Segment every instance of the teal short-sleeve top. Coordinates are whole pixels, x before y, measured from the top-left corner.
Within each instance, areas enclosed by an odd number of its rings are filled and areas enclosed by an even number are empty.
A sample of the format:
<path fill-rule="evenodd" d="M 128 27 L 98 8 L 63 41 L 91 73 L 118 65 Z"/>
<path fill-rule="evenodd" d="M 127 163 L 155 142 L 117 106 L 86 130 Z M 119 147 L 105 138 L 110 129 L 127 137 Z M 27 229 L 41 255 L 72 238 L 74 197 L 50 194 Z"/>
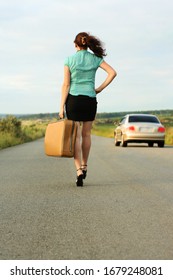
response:
<path fill-rule="evenodd" d="M 96 96 L 95 87 L 95 78 L 96 72 L 98 68 L 103 61 L 103 58 L 101 58 L 90 52 L 86 50 L 81 50 L 79 51 L 78 51 L 73 55 L 66 58 L 65 61 L 64 65 L 68 66 L 71 74 L 70 83 L 70 94 L 75 96 L 82 95 L 88 96 L 90 97 L 94 97 Z"/>

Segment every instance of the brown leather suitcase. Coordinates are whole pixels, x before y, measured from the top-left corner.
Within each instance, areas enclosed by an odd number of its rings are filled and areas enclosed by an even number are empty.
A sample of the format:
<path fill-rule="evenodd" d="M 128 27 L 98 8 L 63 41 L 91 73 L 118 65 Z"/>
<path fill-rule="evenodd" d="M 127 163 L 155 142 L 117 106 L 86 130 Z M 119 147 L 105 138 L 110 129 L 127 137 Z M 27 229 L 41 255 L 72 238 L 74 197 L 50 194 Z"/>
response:
<path fill-rule="evenodd" d="M 74 148 L 76 136 L 77 129 L 77 125 L 75 121 L 70 120 L 66 119 L 63 119 L 56 122 L 48 124 L 47 128 L 46 129 L 45 138 L 44 142 L 45 150 L 46 155 L 50 156 L 61 157 L 73 157 L 74 155 Z"/>

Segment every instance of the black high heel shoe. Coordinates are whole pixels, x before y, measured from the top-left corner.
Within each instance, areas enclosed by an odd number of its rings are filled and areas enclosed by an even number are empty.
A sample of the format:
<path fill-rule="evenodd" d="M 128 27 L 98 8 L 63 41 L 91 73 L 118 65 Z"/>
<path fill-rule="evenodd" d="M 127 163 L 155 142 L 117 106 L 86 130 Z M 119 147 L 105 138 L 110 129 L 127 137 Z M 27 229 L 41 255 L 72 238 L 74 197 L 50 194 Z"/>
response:
<path fill-rule="evenodd" d="M 77 176 L 76 182 L 76 186 L 83 187 L 83 174 L 79 174 L 81 175 Z M 82 170 L 80 167 L 77 171 L 81 170 L 82 172 Z"/>
<path fill-rule="evenodd" d="M 86 165 L 82 165 L 83 179 L 85 179 L 87 175 L 87 169 L 84 169 L 88 166 Z"/>

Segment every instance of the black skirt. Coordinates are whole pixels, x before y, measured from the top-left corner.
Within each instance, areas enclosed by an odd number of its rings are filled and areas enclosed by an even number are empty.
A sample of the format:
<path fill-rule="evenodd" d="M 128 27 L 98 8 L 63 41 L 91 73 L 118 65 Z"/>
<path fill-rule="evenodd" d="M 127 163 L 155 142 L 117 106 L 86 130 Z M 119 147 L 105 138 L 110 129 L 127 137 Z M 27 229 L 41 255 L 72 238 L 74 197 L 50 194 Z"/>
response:
<path fill-rule="evenodd" d="M 97 102 L 96 98 L 94 98 L 82 95 L 74 96 L 70 94 L 69 93 L 67 98 L 66 105 L 66 109 L 67 119 L 73 120 L 76 121 L 93 121 L 95 118 L 97 110 Z"/>

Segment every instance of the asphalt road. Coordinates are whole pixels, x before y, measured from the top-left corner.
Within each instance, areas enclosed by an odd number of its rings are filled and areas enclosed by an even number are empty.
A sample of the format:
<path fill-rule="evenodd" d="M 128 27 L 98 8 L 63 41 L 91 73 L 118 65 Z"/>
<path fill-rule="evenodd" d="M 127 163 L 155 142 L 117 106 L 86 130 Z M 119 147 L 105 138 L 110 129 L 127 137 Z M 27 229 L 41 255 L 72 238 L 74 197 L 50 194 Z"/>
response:
<path fill-rule="evenodd" d="M 149 260 L 156 259 L 173 259 L 173 147 L 160 148 L 135 145 L 125 148 L 115 147 L 112 139 L 103 138 L 94 136 L 88 170 L 88 176 L 85 182 L 85 186 L 81 188 L 75 186 L 75 171 L 72 159 L 45 157 L 43 147 L 43 139 L 0 151 L 0 260 L 10 259 L 47 260 L 88 260 L 97 259 L 124 260 L 145 259 Z"/>

